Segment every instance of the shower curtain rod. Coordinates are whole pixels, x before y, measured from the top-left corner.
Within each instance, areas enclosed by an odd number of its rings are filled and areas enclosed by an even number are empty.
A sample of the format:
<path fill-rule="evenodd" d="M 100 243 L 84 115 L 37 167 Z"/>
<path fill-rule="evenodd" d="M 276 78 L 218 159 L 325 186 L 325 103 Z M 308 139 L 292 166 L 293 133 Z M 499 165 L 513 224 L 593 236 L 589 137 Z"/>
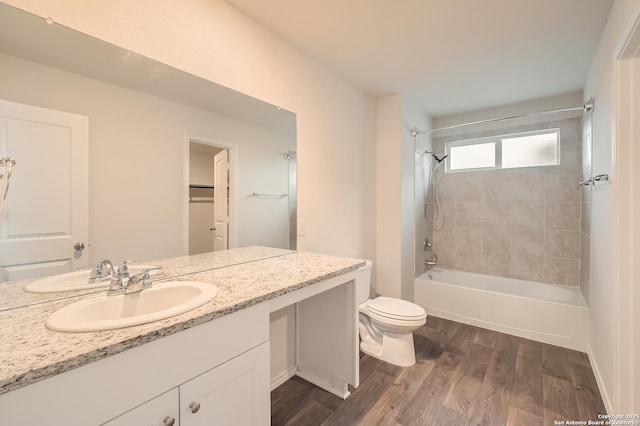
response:
<path fill-rule="evenodd" d="M 473 122 L 464 123 L 428 130 L 424 130 L 414 127 L 411 130 L 411 135 L 414 140 L 418 136 L 423 133 L 428 134 L 434 133 L 438 131 L 449 130 L 469 126 L 514 119 L 532 117 L 540 116 L 550 114 L 554 114 L 566 112 L 578 111 L 589 112 L 593 111 L 593 99 L 589 99 L 583 106 L 579 107 L 568 108 L 544 111 L 524 114 L 481 120 Z"/>

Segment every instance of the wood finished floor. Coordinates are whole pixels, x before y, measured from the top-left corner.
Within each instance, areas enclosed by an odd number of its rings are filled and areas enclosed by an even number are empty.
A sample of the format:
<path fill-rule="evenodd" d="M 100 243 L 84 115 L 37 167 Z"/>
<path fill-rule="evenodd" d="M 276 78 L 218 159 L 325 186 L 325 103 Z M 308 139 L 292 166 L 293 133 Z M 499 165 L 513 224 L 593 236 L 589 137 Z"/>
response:
<path fill-rule="evenodd" d="M 597 414 L 606 412 L 586 354 L 430 316 L 425 325 L 414 333 L 417 361 L 416 365 L 405 368 L 394 366 L 365 355 L 360 358 L 360 386 L 345 401 L 297 377 L 292 378 L 272 392 L 272 425 L 406 425 L 510 425 L 525 426 L 553 425 L 555 420 L 597 420 Z"/>

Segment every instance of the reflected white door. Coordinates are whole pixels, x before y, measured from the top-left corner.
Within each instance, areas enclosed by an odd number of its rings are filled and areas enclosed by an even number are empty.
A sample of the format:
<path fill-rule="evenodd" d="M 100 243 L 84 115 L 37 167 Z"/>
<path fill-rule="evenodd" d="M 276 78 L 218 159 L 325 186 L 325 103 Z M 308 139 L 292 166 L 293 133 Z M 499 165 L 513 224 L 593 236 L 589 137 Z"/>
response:
<path fill-rule="evenodd" d="M 0 155 L 12 157 L 16 162 L 12 172 L 6 208 L 0 220 L 0 282 L 17 280 L 71 271 L 88 265 L 88 117 L 0 100 Z M 77 244 L 85 248 L 78 250 L 73 247 Z"/>
<path fill-rule="evenodd" d="M 215 225 L 214 238 L 214 251 L 223 250 L 228 249 L 229 219 L 229 160 L 228 151 L 226 149 L 215 155 L 214 160 L 214 221 Z"/>

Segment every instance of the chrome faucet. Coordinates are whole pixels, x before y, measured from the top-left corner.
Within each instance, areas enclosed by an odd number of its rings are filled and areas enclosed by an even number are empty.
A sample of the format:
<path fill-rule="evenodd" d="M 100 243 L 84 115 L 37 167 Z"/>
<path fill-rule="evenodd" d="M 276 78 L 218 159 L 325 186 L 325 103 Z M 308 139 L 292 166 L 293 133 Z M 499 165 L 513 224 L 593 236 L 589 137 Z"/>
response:
<path fill-rule="evenodd" d="M 128 278 L 126 284 L 123 284 L 123 278 L 127 278 L 118 274 L 111 279 L 109 288 L 107 294 L 108 296 L 136 293 L 152 286 L 152 283 L 150 277 L 149 269 L 143 269 L 141 273 L 131 276 L 126 275 Z"/>
<path fill-rule="evenodd" d="M 125 294 L 140 292 L 141 291 L 152 286 L 152 283 L 150 278 L 150 274 L 148 269 L 143 269 L 140 273 L 132 276 L 128 278 L 127 284 L 125 288 Z"/>
<path fill-rule="evenodd" d="M 90 276 L 89 283 L 101 282 L 110 279 L 114 278 L 116 276 L 116 272 L 111 262 L 107 259 L 102 259 L 96 266 L 92 267 Z"/>

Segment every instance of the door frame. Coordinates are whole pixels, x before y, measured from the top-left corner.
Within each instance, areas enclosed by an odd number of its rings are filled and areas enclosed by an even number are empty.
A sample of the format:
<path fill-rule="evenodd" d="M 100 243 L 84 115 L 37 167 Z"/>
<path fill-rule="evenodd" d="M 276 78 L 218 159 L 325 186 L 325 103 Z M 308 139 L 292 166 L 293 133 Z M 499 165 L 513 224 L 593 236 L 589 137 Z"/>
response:
<path fill-rule="evenodd" d="M 229 212 L 229 226 L 228 245 L 229 249 L 238 247 L 238 233 L 239 227 L 238 220 L 239 200 L 238 196 L 239 174 L 239 146 L 233 143 L 207 137 L 191 134 L 185 134 L 184 140 L 183 183 L 183 251 L 184 255 L 189 255 L 189 197 L 190 155 L 189 150 L 191 142 L 213 146 L 219 148 L 227 149 L 229 153 L 229 183 L 230 187 L 229 194 L 230 203 Z"/>
<path fill-rule="evenodd" d="M 640 407 L 639 403 L 640 399 L 640 315 L 636 309 L 640 302 L 640 267 L 636 264 L 638 255 L 637 249 L 640 245 L 640 222 L 637 217 L 640 210 L 640 174 L 636 166 L 640 160 L 640 147 L 637 140 L 640 134 L 640 87 L 640 79 L 633 75 L 640 75 L 640 16 L 637 15 L 614 59 L 614 143 L 615 233 L 614 242 L 615 276 L 613 289 L 616 311 L 615 320 L 615 384 L 613 394 L 614 412 L 637 412 Z"/>

